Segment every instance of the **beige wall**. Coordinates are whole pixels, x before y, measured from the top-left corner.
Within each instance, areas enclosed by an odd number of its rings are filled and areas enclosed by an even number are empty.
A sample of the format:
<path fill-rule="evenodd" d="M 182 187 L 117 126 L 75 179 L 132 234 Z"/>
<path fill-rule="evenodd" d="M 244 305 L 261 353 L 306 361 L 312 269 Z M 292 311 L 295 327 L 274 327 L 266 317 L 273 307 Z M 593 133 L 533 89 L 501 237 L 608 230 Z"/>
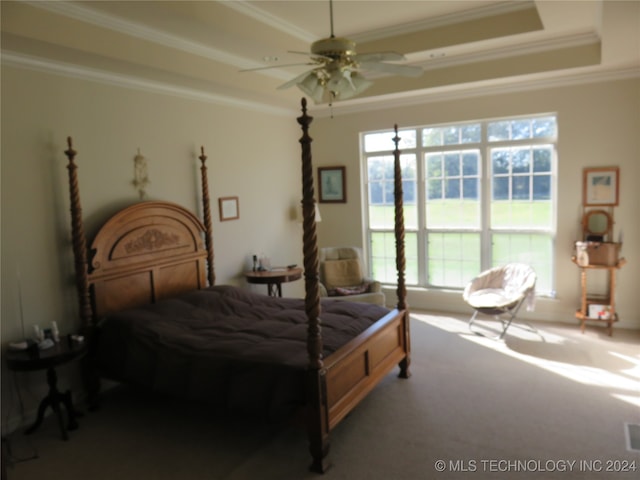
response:
<path fill-rule="evenodd" d="M 581 209 L 583 168 L 616 165 L 621 169 L 620 206 L 615 209 L 615 235 L 624 230 L 623 254 L 629 262 L 618 273 L 617 304 L 620 320 L 616 327 L 640 328 L 640 303 L 637 290 L 640 280 L 639 262 L 640 222 L 637 207 L 640 203 L 640 191 L 637 187 L 640 177 L 640 80 L 634 79 L 589 84 L 421 104 L 382 111 L 340 115 L 314 120 L 312 133 L 315 165 L 347 165 L 348 204 L 320 204 L 323 220 L 318 229 L 319 241 L 322 245 L 365 244 L 361 217 L 362 197 L 358 135 L 362 131 L 389 129 L 396 123 L 399 127 L 452 122 L 545 112 L 557 112 L 559 125 L 558 164 L 558 221 L 556 245 L 556 299 L 540 299 L 530 317 L 535 319 L 575 322 L 574 313 L 579 301 L 579 273 L 571 259 L 573 242 L 577 239 Z M 460 292 L 437 292 L 412 289 L 409 293 L 409 303 L 413 308 L 463 312 L 470 311 L 462 302 Z M 393 301 L 394 290 L 388 290 L 387 299 Z M 594 290 L 603 282 L 595 276 Z"/>
<path fill-rule="evenodd" d="M 73 262 L 71 250 L 66 150 L 66 136 L 72 136 L 76 150 L 82 205 L 88 235 L 118 207 L 138 201 L 138 194 L 132 185 L 134 158 L 138 149 L 148 160 L 150 181 L 148 198 L 168 200 L 199 211 L 199 147 L 204 145 L 208 160 L 217 283 L 245 284 L 241 274 L 252 254 L 264 252 L 276 264 L 302 263 L 301 227 L 291 216 L 291 210 L 301 200 L 299 127 L 295 119 L 295 104 L 291 116 L 278 116 L 116 87 L 2 66 L 1 236 L 1 327 L 3 350 L 8 342 L 22 339 L 21 317 L 29 336 L 35 323 L 44 329 L 56 320 L 63 335 L 78 329 L 77 303 L 73 280 Z M 18 375 L 25 386 L 25 401 L 28 412 L 45 393 L 44 372 Z M 222 196 L 239 196 L 240 220 L 219 222 L 217 198 Z M 13 390 L 3 362 L 2 389 L 4 412 Z M 286 295 L 302 295 L 302 281 L 283 286 Z M 250 286 L 257 291 L 265 291 L 263 286 Z"/>

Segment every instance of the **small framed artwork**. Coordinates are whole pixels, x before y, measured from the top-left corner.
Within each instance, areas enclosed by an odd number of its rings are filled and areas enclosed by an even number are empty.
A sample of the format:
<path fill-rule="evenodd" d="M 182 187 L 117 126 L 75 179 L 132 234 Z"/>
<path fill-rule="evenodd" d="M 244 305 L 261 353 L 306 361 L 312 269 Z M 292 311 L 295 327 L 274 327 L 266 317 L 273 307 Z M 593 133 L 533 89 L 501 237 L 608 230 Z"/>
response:
<path fill-rule="evenodd" d="M 619 201 L 619 167 L 602 167 L 600 168 L 584 168 L 583 206 L 617 206 Z"/>
<path fill-rule="evenodd" d="M 220 221 L 234 220 L 239 218 L 239 201 L 237 196 L 230 197 L 219 197 L 219 207 Z"/>
<path fill-rule="evenodd" d="M 319 167 L 318 170 L 319 196 L 319 203 L 346 203 L 346 176 L 345 167 L 341 166 L 342 167 Z"/>

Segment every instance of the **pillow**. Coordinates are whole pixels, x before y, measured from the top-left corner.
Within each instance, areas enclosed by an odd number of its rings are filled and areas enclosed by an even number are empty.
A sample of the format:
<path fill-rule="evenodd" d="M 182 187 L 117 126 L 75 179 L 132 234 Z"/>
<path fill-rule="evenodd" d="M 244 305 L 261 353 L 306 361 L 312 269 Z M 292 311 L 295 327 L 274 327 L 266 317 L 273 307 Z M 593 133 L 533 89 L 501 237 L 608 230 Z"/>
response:
<path fill-rule="evenodd" d="M 369 292 L 369 283 L 364 283 L 360 285 L 348 287 L 337 287 L 334 289 L 335 295 L 340 296 L 344 296 L 355 295 Z"/>
<path fill-rule="evenodd" d="M 359 259 L 344 259 L 342 260 L 327 260 L 322 263 L 322 276 L 326 287 L 329 291 L 338 287 L 348 287 L 361 284 L 363 277 Z"/>

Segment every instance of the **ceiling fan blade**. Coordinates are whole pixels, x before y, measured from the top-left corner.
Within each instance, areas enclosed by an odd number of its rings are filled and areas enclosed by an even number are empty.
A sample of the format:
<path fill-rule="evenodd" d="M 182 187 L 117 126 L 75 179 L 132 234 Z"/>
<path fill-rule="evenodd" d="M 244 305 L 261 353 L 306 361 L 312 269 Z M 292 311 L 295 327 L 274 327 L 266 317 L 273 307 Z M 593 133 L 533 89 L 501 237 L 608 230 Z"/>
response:
<path fill-rule="evenodd" d="M 358 62 L 372 62 L 395 61 L 399 61 L 406 60 L 405 56 L 399 53 L 395 52 L 374 52 L 370 53 L 357 54 L 353 58 Z"/>
<path fill-rule="evenodd" d="M 264 70 L 268 69 L 281 68 L 296 66 L 309 65 L 315 65 L 312 63 L 295 63 L 293 64 L 289 64 L 275 65 L 260 67 L 245 69 L 239 70 L 239 72 L 247 72 Z"/>
<path fill-rule="evenodd" d="M 302 82 L 310 75 L 312 75 L 314 70 L 309 70 L 297 76 L 285 83 L 276 88 L 279 90 L 281 90 L 289 88 Z"/>
<path fill-rule="evenodd" d="M 378 71 L 402 76 L 413 77 L 417 77 L 423 74 L 423 70 L 421 67 L 374 62 L 360 62 L 360 70 Z"/>

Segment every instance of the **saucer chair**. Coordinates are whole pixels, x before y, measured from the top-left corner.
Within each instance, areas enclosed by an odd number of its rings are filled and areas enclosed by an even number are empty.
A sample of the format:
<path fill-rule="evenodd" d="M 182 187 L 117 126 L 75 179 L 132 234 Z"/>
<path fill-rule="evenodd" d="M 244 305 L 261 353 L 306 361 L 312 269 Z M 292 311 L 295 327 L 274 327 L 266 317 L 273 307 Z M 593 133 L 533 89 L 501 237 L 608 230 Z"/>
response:
<path fill-rule="evenodd" d="M 469 329 L 479 335 L 484 335 L 473 328 L 474 323 L 479 313 L 493 316 L 502 323 L 502 331 L 497 338 L 502 339 L 515 318 L 523 303 L 527 302 L 527 310 L 532 311 L 534 306 L 536 275 L 534 271 L 529 265 L 518 263 L 511 263 L 505 265 L 486 270 L 472 280 L 466 287 L 463 293 L 463 300 L 475 310 L 469 322 Z M 533 327 L 526 325 L 530 330 L 535 331 Z"/>

